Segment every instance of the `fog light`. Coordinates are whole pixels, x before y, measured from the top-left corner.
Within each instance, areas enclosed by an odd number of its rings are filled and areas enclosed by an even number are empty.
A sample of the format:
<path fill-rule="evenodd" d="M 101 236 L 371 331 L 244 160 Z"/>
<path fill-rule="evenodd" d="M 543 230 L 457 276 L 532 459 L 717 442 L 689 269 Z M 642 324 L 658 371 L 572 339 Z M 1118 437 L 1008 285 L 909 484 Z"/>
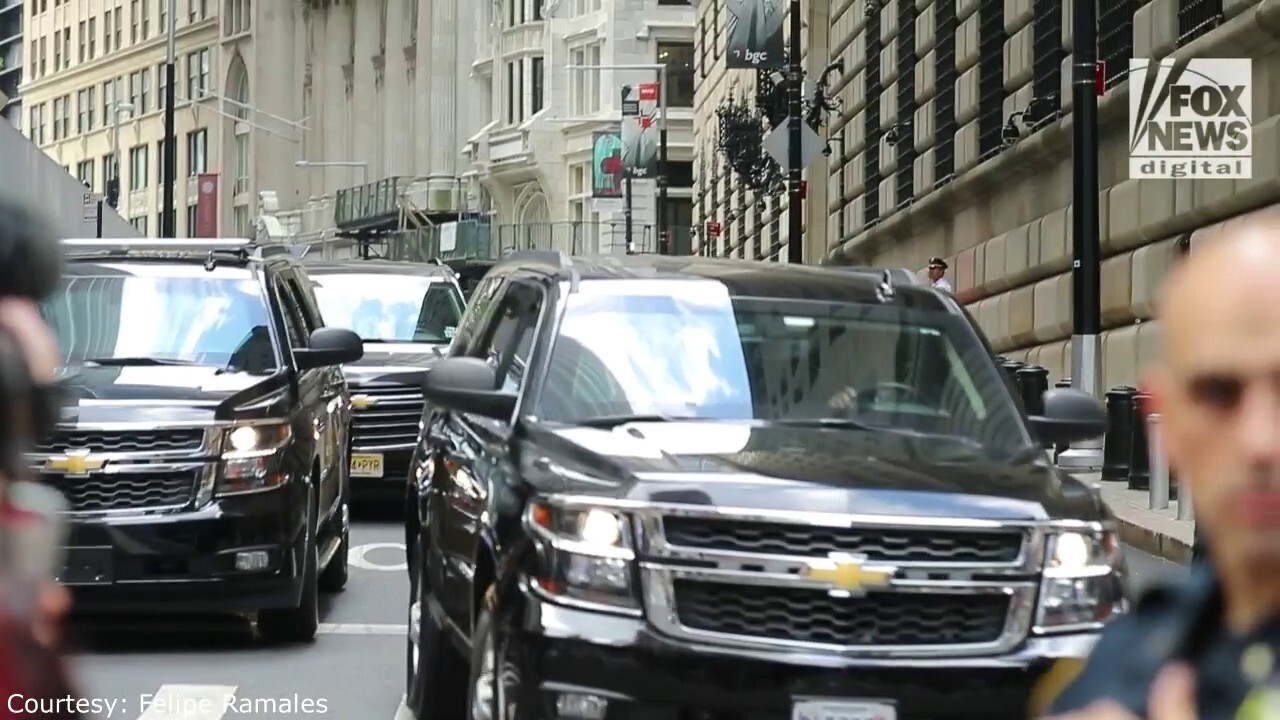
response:
<path fill-rule="evenodd" d="M 593 695 L 569 693 L 559 695 L 556 699 L 556 711 L 559 718 L 572 718 L 578 720 L 604 720 L 607 714 L 608 702 L 605 698 Z"/>
<path fill-rule="evenodd" d="M 269 554 L 265 551 L 252 551 L 248 552 L 237 552 L 235 558 L 236 571 L 257 571 L 267 569 L 269 562 Z"/>

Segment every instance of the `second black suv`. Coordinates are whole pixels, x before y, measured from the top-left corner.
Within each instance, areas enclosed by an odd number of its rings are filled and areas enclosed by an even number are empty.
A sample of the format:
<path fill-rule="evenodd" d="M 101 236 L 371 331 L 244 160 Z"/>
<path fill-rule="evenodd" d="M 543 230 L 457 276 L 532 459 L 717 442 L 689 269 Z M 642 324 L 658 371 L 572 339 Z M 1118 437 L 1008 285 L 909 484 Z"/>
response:
<path fill-rule="evenodd" d="M 419 718 L 443 718 L 469 704 L 474 718 L 880 718 L 1025 717 L 1032 687 L 1058 659 L 1087 655 L 1103 623 L 1126 608 L 1124 569 L 1113 520 L 1094 489 L 1051 466 L 1040 443 L 1101 435 L 1105 419 L 1099 402 L 1072 389 L 1047 392 L 1045 417 L 1026 418 L 983 337 L 953 298 L 895 275 L 695 258 L 651 257 L 580 259 L 525 254 L 501 262 L 480 284 L 448 356 L 425 373 L 426 414 L 414 481 L 418 499 L 411 526 L 408 703 Z"/>
<path fill-rule="evenodd" d="M 453 338 L 466 303 L 453 271 L 445 265 L 376 260 L 306 264 L 325 323 L 354 330 L 364 343 L 364 357 L 343 369 L 352 393 L 353 410 L 350 437 L 350 474 L 356 499 L 384 496 L 399 500 L 403 495 L 411 455 L 417 440 L 423 404 L 421 388 L 422 371 L 440 357 Z"/>
<path fill-rule="evenodd" d="M 43 315 L 61 343 L 68 403 L 55 436 L 40 445 L 30 458 L 37 473 L 67 496 L 72 522 L 63 583 L 73 588 L 78 608 L 89 613 L 256 612 L 260 634 L 273 641 L 311 640 L 319 627 L 319 592 L 340 590 L 346 583 L 349 528 L 346 441 L 350 399 L 340 366 L 362 357 L 361 340 L 348 330 L 323 326 L 308 276 L 288 254 L 270 254 L 248 242 L 231 240 L 69 240 L 64 286 L 42 306 Z"/>

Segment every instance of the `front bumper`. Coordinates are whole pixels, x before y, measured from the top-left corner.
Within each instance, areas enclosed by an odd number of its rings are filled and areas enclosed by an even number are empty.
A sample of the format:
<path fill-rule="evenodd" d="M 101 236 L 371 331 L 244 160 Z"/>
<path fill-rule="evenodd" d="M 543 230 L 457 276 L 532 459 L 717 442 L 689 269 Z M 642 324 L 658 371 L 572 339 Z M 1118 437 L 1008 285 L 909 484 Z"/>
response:
<path fill-rule="evenodd" d="M 63 576 L 75 599 L 75 611 L 85 613 L 228 613 L 297 606 L 301 595 L 306 535 L 304 530 L 306 501 L 304 485 L 294 482 L 278 489 L 256 494 L 217 499 L 200 509 L 149 515 L 135 514 L 72 519 L 68 544 L 67 569 Z M 268 559 L 265 568 L 237 570 L 237 554 L 263 552 Z"/>
<path fill-rule="evenodd" d="M 608 699 L 607 720 L 681 720 L 692 716 L 703 720 L 790 720 L 794 701 L 799 698 L 887 701 L 895 705 L 899 720 L 967 718 L 990 720 L 1027 717 L 1032 688 L 1058 659 L 1087 657 L 1096 635 L 1081 635 L 1031 639 L 1012 654 L 988 657 L 891 660 L 742 651 L 678 642 L 655 634 L 642 619 L 610 616 L 554 605 L 528 595 L 524 623 L 528 665 L 523 676 L 536 678 L 539 717 L 556 718 L 556 699 L 563 694 L 587 695 Z"/>

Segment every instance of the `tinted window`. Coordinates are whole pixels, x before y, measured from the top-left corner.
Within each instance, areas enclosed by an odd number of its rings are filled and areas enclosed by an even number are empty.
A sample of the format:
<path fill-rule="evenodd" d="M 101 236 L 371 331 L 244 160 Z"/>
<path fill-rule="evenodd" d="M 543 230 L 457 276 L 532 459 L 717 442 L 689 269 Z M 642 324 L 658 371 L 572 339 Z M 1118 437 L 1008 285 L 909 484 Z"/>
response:
<path fill-rule="evenodd" d="M 43 315 L 58 338 L 65 364 L 83 364 L 86 360 L 118 358 L 149 358 L 265 372 L 276 367 L 269 331 L 270 316 L 258 283 L 251 279 L 212 276 L 198 266 L 190 269 L 201 274 L 189 276 L 104 275 L 82 275 L 65 278 L 62 288 L 42 305 Z"/>
<path fill-rule="evenodd" d="M 852 420 L 864 425 L 954 436 L 991 449 L 1023 450 L 1029 442 L 1016 407 L 991 359 L 963 319 L 943 312 L 916 311 L 894 306 L 730 296 L 725 286 L 712 282 L 647 283 L 658 292 L 608 294 L 585 291 L 571 296 L 552 352 L 550 374 L 538 402 L 538 415 L 550 421 L 579 422 L 608 416 L 649 415 L 771 421 Z"/>
<path fill-rule="evenodd" d="M 326 325 L 351 329 L 367 341 L 432 343 L 445 344 L 451 341 L 459 324 L 465 304 L 454 283 L 440 278 L 370 274 L 312 275 L 314 291 Z"/>

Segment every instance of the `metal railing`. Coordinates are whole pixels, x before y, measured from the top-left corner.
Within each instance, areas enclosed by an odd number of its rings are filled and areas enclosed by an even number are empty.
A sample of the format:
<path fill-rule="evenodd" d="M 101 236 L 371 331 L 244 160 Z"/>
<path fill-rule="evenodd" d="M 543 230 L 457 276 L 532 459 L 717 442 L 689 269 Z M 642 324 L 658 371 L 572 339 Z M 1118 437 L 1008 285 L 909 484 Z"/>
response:
<path fill-rule="evenodd" d="M 367 219 L 392 215 L 400 211 L 399 199 L 412 183 L 414 178 L 405 176 L 388 178 L 349 188 L 338 190 L 335 197 L 335 223 L 340 226 Z"/>

